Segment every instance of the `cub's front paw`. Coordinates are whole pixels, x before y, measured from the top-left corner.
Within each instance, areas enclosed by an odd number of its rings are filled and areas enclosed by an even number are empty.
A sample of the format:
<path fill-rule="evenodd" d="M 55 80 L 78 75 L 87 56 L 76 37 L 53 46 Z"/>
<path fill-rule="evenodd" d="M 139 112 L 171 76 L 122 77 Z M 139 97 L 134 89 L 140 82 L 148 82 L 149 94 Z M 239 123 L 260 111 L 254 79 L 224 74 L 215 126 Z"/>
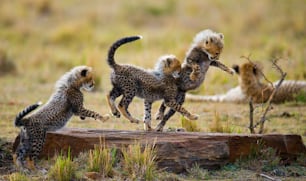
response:
<path fill-rule="evenodd" d="M 195 114 L 189 114 L 191 115 L 187 116 L 187 119 L 192 120 L 197 120 L 199 116 Z"/>
<path fill-rule="evenodd" d="M 200 73 L 200 69 L 201 70 L 199 65 L 197 64 L 193 64 L 192 67 L 192 71 L 190 75 L 190 80 L 194 81 L 197 80 Z"/>

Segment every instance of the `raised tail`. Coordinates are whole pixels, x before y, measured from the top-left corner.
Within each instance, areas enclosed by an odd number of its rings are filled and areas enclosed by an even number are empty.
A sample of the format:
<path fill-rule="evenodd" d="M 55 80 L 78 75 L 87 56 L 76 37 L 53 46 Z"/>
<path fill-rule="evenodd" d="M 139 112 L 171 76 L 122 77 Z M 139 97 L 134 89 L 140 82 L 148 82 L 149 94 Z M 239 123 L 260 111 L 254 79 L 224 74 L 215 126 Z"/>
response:
<path fill-rule="evenodd" d="M 116 63 L 114 59 L 114 55 L 116 50 L 122 45 L 128 43 L 142 38 L 142 36 L 132 36 L 128 37 L 125 37 L 116 41 L 110 48 L 108 52 L 108 56 L 107 61 L 110 66 L 111 67 L 113 68 Z"/>
<path fill-rule="evenodd" d="M 15 126 L 18 127 L 22 126 L 24 125 L 24 121 L 23 123 L 22 118 L 34 110 L 42 104 L 43 103 L 39 102 L 37 103 L 36 103 L 25 108 L 25 109 L 18 113 L 18 114 L 15 119 Z"/>

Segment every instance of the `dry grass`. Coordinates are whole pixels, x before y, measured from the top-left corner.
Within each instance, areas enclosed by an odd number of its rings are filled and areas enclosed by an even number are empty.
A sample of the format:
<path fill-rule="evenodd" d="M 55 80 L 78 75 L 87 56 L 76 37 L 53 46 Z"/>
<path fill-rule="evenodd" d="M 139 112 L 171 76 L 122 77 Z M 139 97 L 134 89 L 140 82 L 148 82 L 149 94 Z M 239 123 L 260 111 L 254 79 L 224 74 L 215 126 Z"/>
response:
<path fill-rule="evenodd" d="M 13 141 L 19 130 L 13 127 L 13 120 L 16 114 L 26 106 L 40 100 L 46 102 L 51 94 L 55 81 L 64 73 L 75 65 L 86 64 L 94 67 L 99 88 L 93 93 L 85 93 L 85 106 L 104 114 L 110 112 L 104 97 L 111 87 L 109 77 L 110 70 L 105 61 L 108 48 L 116 39 L 129 35 L 143 35 L 144 39 L 120 48 L 115 56 L 119 63 L 129 63 L 151 69 L 160 55 L 172 53 L 182 60 L 195 34 L 201 30 L 209 28 L 225 34 L 225 47 L 220 59 L 225 65 L 240 64 L 245 60 L 238 58 L 251 53 L 254 60 L 261 61 L 265 68 L 264 72 L 271 81 L 275 81 L 278 77 L 277 71 L 271 71 L 271 66 L 268 60 L 278 57 L 286 59 L 279 63 L 288 74 L 288 79 L 306 80 L 306 38 L 305 30 L 306 24 L 304 20 L 306 9 L 305 2 L 300 0 L 284 1 L 273 0 L 261 1 L 251 1 L 241 0 L 235 1 L 219 0 L 199 1 L 195 0 L 183 1 L 166 0 L 162 1 L 151 1 L 127 0 L 114 2 L 110 0 L 74 1 L 28 0 L 3 0 L 0 7 L 0 48 L 5 54 L 5 64 L 16 67 L 4 76 L 0 74 L 0 119 L 1 137 Z M 221 127 L 227 127 L 227 132 L 237 132 L 248 133 L 248 105 L 239 105 L 224 103 L 194 103 L 186 102 L 185 107 L 189 110 L 200 115 L 197 126 L 201 131 L 210 132 L 217 119 L 214 113 L 218 111 Z M 266 133 L 301 134 L 306 144 L 306 116 L 304 103 L 289 103 L 280 105 L 275 105 L 266 124 Z M 237 78 L 212 67 L 208 72 L 204 84 L 195 92 L 203 94 L 221 93 L 237 84 Z M 114 118 L 103 124 L 90 119 L 84 120 L 74 117 L 66 126 L 71 127 L 85 127 L 101 129 L 119 129 L 142 130 L 144 125 L 132 124 L 123 118 L 118 119 Z M 143 102 L 136 98 L 131 105 L 129 109 L 134 116 L 139 118 L 143 117 Z M 168 122 L 166 127 L 181 127 L 180 115 L 176 114 Z M 153 104 L 153 114 L 157 109 L 160 102 Z M 227 116 L 226 121 L 221 119 Z M 153 122 L 154 127 L 158 122 Z"/>
<path fill-rule="evenodd" d="M 68 150 L 68 152 L 67 156 L 59 155 L 56 158 L 56 160 L 53 166 L 50 168 L 49 173 L 49 179 L 51 180 L 68 181 L 72 180 L 76 178 L 76 166 L 72 160 L 70 153 L 70 150 Z"/>
<path fill-rule="evenodd" d="M 88 166 L 87 170 L 90 172 L 96 172 L 100 173 L 103 178 L 108 177 L 112 177 L 114 173 L 113 172 L 114 162 L 115 164 L 116 158 L 116 150 L 114 149 L 107 148 L 105 145 L 105 141 L 101 141 L 100 145 L 97 145 L 94 149 L 89 151 L 88 164 L 87 162 Z"/>
<path fill-rule="evenodd" d="M 157 170 L 156 155 L 155 144 L 151 145 L 152 144 L 147 144 L 143 147 L 140 143 L 136 143 L 134 144 L 122 149 L 123 159 L 123 173 L 125 173 L 126 174 L 128 179 L 136 180 L 140 179 L 141 180 L 147 180 L 151 181 L 155 179 L 157 176 Z"/>

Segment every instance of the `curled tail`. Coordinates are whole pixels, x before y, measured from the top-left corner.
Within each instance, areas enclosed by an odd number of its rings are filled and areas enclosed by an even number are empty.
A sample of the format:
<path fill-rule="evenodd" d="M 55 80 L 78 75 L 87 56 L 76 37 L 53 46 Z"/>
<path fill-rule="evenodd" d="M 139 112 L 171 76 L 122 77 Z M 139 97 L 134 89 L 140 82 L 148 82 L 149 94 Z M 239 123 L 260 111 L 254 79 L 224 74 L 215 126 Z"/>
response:
<path fill-rule="evenodd" d="M 20 112 L 18 114 L 15 119 L 15 126 L 19 127 L 24 125 L 24 121 L 23 123 L 22 119 L 25 115 L 26 117 L 26 115 L 34 110 L 42 104 L 43 103 L 40 102 L 36 103 L 27 107 Z"/>
<path fill-rule="evenodd" d="M 128 43 L 142 38 L 142 36 L 131 36 L 129 37 L 125 37 L 116 41 L 110 48 L 108 52 L 108 56 L 107 61 L 110 66 L 111 67 L 113 68 L 116 64 L 114 58 L 115 51 L 122 45 Z"/>

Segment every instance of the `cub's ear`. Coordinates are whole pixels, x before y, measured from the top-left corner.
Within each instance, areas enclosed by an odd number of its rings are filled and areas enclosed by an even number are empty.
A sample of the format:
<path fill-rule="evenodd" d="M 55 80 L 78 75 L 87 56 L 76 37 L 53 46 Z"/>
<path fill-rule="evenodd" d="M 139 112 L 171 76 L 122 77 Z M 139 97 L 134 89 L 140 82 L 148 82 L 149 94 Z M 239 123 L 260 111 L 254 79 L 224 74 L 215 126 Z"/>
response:
<path fill-rule="evenodd" d="M 88 69 L 82 69 L 80 74 L 81 74 L 82 77 L 86 77 L 88 72 Z"/>
<path fill-rule="evenodd" d="M 224 35 L 221 33 L 219 33 L 219 37 L 222 39 L 224 39 Z"/>
<path fill-rule="evenodd" d="M 232 67 L 237 74 L 239 74 L 239 66 L 235 64 L 232 66 Z"/>
<path fill-rule="evenodd" d="M 170 67 L 172 62 L 171 58 L 167 58 L 165 62 L 165 66 L 168 67 Z"/>
<path fill-rule="evenodd" d="M 258 72 L 256 65 L 253 66 L 253 72 L 255 76 L 256 74 L 257 76 Z"/>

